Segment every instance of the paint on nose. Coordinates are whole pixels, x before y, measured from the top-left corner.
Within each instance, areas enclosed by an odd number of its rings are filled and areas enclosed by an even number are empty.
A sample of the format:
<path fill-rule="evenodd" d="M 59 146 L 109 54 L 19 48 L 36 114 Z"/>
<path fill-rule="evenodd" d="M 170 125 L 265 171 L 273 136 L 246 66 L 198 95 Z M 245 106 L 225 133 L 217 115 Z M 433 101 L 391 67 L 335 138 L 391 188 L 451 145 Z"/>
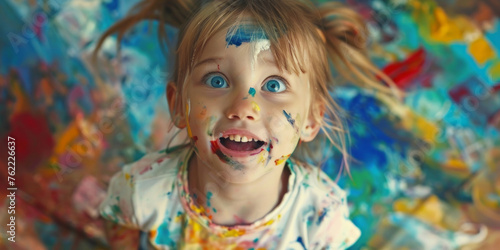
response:
<path fill-rule="evenodd" d="M 254 101 L 251 102 L 252 106 L 252 107 L 255 112 L 259 112 L 260 110 L 260 106 L 259 108 L 258 104 Z"/>

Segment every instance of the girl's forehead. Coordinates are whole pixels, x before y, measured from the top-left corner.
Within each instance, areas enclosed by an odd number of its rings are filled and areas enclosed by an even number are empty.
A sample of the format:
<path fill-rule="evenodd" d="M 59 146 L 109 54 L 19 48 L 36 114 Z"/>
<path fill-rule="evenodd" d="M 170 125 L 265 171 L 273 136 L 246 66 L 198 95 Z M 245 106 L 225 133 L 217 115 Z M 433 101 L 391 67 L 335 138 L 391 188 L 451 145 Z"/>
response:
<path fill-rule="evenodd" d="M 201 53 L 197 61 L 202 61 L 207 58 L 214 57 L 220 59 L 225 56 L 229 56 L 238 51 L 248 53 L 256 60 L 257 58 L 261 58 L 268 62 L 275 62 L 275 59 L 271 51 L 271 46 L 269 41 L 263 30 L 254 25 L 244 24 L 229 27 L 216 33 L 208 40 Z"/>
<path fill-rule="evenodd" d="M 248 23 L 242 23 L 235 25 L 228 28 L 225 39 L 227 46 L 233 45 L 238 46 L 242 45 L 243 43 L 258 42 L 262 40 L 270 41 L 269 40 L 263 29 L 254 24 Z"/>

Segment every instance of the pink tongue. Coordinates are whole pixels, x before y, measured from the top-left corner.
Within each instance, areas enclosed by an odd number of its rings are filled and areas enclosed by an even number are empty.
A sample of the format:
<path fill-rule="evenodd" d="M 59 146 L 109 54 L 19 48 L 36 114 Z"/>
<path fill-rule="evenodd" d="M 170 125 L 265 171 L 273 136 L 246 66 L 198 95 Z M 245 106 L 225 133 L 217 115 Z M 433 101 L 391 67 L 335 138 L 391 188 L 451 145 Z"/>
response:
<path fill-rule="evenodd" d="M 239 151 L 250 151 L 254 150 L 259 147 L 259 144 L 256 142 L 235 142 L 227 139 L 223 145 L 228 148 L 232 150 Z"/>

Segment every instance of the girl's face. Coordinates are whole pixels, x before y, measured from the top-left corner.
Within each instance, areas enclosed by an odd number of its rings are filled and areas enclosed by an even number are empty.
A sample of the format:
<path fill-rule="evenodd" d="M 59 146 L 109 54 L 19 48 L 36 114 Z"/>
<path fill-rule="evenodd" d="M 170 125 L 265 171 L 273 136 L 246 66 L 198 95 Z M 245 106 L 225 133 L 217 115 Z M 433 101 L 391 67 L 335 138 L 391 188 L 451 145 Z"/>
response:
<path fill-rule="evenodd" d="M 251 182 L 272 171 L 281 171 L 285 161 L 293 152 L 299 140 L 308 141 L 312 140 L 320 128 L 310 115 L 311 92 L 307 74 L 296 75 L 280 71 L 270 50 L 269 41 L 257 31 L 248 26 L 240 26 L 232 36 L 225 30 L 218 33 L 210 39 L 200 57 L 195 59 L 195 65 L 185 85 L 187 93 L 185 98 L 186 108 L 181 116 L 185 121 L 189 136 L 195 141 L 197 165 L 201 167 L 207 167 L 223 176 L 228 181 L 235 183 Z M 249 41 L 250 35 L 261 39 Z"/>

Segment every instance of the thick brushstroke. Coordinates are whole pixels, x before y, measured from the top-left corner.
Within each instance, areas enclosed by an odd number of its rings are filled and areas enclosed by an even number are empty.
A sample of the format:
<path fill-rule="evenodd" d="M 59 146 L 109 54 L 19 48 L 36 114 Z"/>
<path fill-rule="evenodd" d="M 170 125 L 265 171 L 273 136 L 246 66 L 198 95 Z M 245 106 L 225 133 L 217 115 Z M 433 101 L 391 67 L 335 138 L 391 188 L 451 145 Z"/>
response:
<path fill-rule="evenodd" d="M 248 24 L 242 24 L 244 25 L 234 26 L 229 29 L 226 38 L 226 42 L 227 46 L 234 45 L 237 47 L 244 43 L 248 43 L 253 41 L 262 40 L 267 40 L 267 36 L 265 34 L 263 30 L 256 26 Z"/>

